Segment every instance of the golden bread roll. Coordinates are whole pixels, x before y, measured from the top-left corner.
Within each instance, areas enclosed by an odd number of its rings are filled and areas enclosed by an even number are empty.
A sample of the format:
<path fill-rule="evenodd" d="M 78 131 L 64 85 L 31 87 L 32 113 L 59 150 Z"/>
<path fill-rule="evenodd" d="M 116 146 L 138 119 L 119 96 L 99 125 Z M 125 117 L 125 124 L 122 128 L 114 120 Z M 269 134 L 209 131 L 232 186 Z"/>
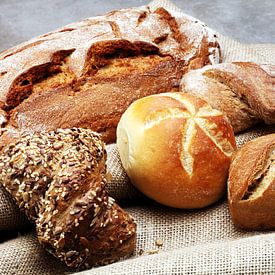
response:
<path fill-rule="evenodd" d="M 275 134 L 270 134 L 253 140 L 244 145 L 235 155 L 230 168 L 228 184 L 228 199 L 232 218 L 234 223 L 241 227 L 249 229 L 275 229 Z"/>
<path fill-rule="evenodd" d="M 204 100 L 189 94 L 181 93 L 164 93 L 157 95 L 149 96 L 135 101 L 122 116 L 117 129 L 117 145 L 123 165 L 129 177 L 134 185 L 147 196 L 160 203 L 169 206 L 179 208 L 200 208 L 212 204 L 223 195 L 226 188 L 226 181 L 232 154 L 236 147 L 233 131 L 228 119 L 219 111 L 211 108 Z"/>

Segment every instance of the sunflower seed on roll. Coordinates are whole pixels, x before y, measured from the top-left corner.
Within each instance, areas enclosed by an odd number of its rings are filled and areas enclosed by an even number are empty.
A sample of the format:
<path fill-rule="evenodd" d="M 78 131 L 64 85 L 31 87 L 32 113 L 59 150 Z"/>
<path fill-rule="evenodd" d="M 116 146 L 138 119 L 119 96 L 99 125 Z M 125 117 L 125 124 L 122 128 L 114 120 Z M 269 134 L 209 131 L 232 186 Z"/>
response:
<path fill-rule="evenodd" d="M 51 253 L 71 267 L 80 268 L 87 268 L 95 265 L 111 263 L 132 253 L 135 247 L 136 233 L 136 226 L 132 218 L 109 197 L 105 189 L 106 181 L 106 152 L 104 143 L 98 134 L 88 129 L 72 128 L 34 134 L 21 137 L 14 143 L 5 146 L 0 157 L 0 181 L 15 200 L 20 209 L 25 212 L 29 219 L 35 223 L 39 242 Z"/>

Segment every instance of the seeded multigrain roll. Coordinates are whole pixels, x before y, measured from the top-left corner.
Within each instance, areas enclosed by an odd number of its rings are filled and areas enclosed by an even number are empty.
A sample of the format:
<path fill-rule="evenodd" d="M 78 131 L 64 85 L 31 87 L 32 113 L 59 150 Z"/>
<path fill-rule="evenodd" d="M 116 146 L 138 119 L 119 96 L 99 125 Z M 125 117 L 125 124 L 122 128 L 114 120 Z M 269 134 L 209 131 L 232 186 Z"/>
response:
<path fill-rule="evenodd" d="M 29 219 L 35 223 L 39 241 L 48 251 L 71 267 L 86 268 L 91 266 L 113 262 L 132 253 L 135 247 L 136 231 L 136 226 L 132 218 L 115 203 L 113 199 L 109 197 L 105 190 L 106 180 L 106 153 L 104 145 L 98 134 L 86 129 L 73 128 L 48 132 L 44 132 L 30 136 L 24 136 L 16 142 L 5 147 L 0 158 L 0 181 L 16 201 L 20 208 L 25 212 Z"/>

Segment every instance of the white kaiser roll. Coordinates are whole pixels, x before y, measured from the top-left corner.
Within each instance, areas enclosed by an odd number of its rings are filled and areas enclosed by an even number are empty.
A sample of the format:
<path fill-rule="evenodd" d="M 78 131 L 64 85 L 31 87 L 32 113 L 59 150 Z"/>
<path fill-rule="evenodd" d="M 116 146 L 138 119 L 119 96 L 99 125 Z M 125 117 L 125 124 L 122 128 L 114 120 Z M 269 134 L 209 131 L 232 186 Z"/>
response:
<path fill-rule="evenodd" d="M 225 192 L 227 176 L 232 154 L 237 149 L 232 128 L 228 120 L 220 111 L 213 109 L 203 100 L 189 94 L 181 93 L 164 93 L 143 98 L 134 102 L 121 117 L 117 130 L 117 145 L 123 166 L 132 183 L 143 193 L 154 200 L 165 205 L 178 208 L 200 208 L 211 204 L 218 200 Z"/>

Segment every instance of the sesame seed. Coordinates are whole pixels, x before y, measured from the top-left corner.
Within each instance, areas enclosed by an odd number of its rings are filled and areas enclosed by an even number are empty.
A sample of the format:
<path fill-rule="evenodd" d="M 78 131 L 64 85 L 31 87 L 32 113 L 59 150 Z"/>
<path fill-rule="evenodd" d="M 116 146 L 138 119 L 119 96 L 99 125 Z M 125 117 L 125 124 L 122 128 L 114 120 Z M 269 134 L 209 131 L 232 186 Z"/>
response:
<path fill-rule="evenodd" d="M 72 251 L 68 251 L 66 254 L 66 257 L 69 258 L 76 254 L 76 251 L 70 250 Z"/>
<path fill-rule="evenodd" d="M 152 254 L 156 254 L 160 251 L 156 249 L 152 249 L 154 250 L 149 250 L 148 249 L 147 254 L 152 255 Z"/>
<path fill-rule="evenodd" d="M 93 220 L 90 224 L 90 228 L 91 227 L 96 223 L 97 219 L 96 218 L 94 219 Z"/>
<path fill-rule="evenodd" d="M 54 234 L 58 234 L 62 232 L 62 230 L 63 230 L 61 226 L 57 226 L 54 230 Z"/>
<path fill-rule="evenodd" d="M 22 195 L 23 200 L 24 202 L 28 202 L 29 200 L 29 194 L 26 192 L 25 191 Z"/>
<path fill-rule="evenodd" d="M 58 211 L 56 208 L 53 212 L 53 215 L 55 215 L 59 212 Z"/>
<path fill-rule="evenodd" d="M 53 149 L 56 150 L 60 150 L 63 146 L 64 145 L 60 142 L 57 142 L 53 144 Z"/>
<path fill-rule="evenodd" d="M 75 205 L 82 206 L 87 206 L 87 202 L 81 200 L 77 200 L 75 204 Z"/>
<path fill-rule="evenodd" d="M 96 196 L 96 192 L 92 190 L 91 189 L 90 193 L 92 197 L 95 197 Z"/>
<path fill-rule="evenodd" d="M 74 214 L 76 214 L 80 213 L 81 209 L 74 209 Z"/>
<path fill-rule="evenodd" d="M 14 184 L 18 184 L 19 186 L 20 182 L 18 179 L 15 179 L 14 182 Z"/>

